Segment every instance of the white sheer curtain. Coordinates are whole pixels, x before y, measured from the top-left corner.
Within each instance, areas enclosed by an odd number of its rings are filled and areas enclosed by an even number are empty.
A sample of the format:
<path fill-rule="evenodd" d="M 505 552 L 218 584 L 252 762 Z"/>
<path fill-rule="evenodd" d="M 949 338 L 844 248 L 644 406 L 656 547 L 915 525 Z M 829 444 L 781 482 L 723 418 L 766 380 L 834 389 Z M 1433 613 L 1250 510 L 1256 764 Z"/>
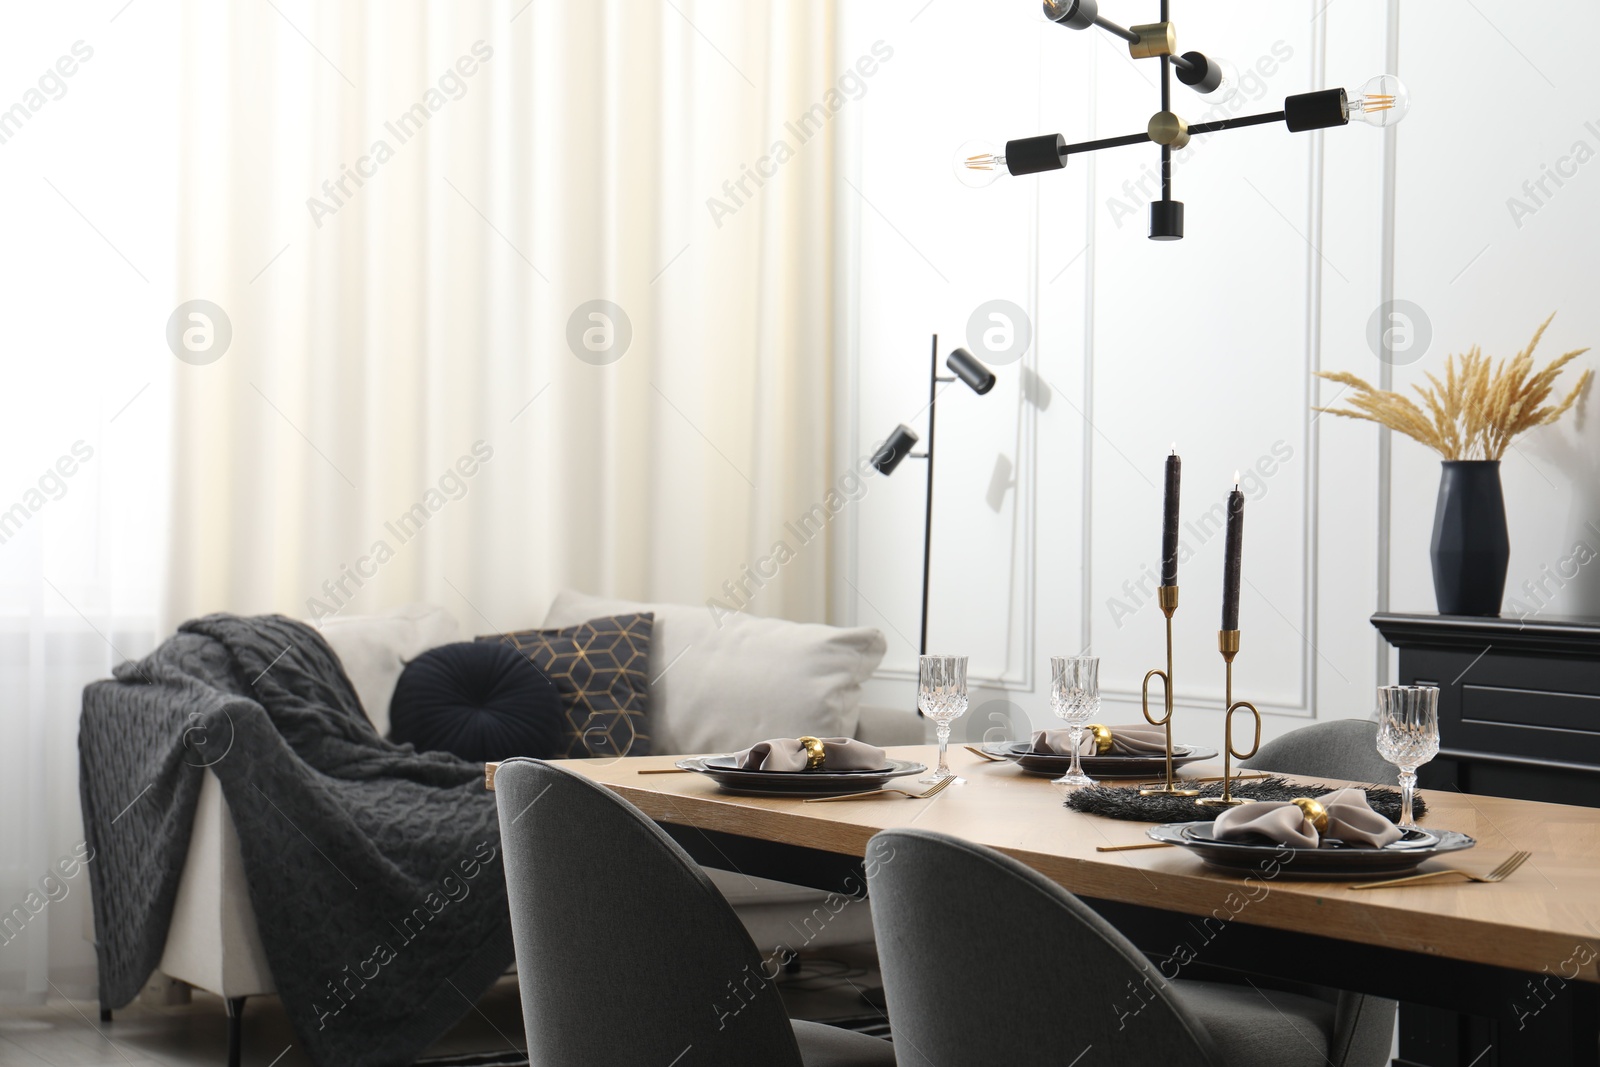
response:
<path fill-rule="evenodd" d="M 166 436 L 174 359 L 162 336 L 173 305 L 176 145 L 175 5 L 143 4 L 117 16 L 118 4 L 10 5 L 0 20 L 0 66 L 13 73 L 0 104 L 0 187 L 9 206 L 0 256 L 0 291 L 4 291 L 4 417 L 0 421 L 0 696 L 0 1001 L 37 1000 L 53 992 L 93 996 L 88 872 L 74 859 L 81 840 L 76 733 L 82 687 L 128 656 L 145 654 L 156 640 L 168 483 Z"/>
<path fill-rule="evenodd" d="M 7 299 L 6 416 L 0 423 L 0 687 L 5 740 L 0 765 L 0 998 L 93 993 L 86 873 L 55 874 L 80 840 L 75 736 L 81 686 L 151 648 L 183 617 L 207 611 L 368 611 L 416 598 L 445 603 L 473 630 L 534 624 L 556 586 L 698 602 L 734 586 L 752 611 L 812 620 L 826 616 L 826 537 L 802 544 L 783 527 L 820 503 L 843 466 L 828 455 L 833 283 L 833 181 L 834 0 L 753 4 L 727 0 L 214 4 L 200 0 L 110 1 L 9 9 L 0 54 L 28 116 L 0 129 L 0 183 L 12 204 L 0 264 Z M 625 353 L 603 347 L 621 317 L 589 318 L 593 299 L 621 306 L 632 329 Z M 773 542 L 786 537 L 797 551 L 772 573 Z M 804 139 L 784 125 L 812 114 Z"/>
<path fill-rule="evenodd" d="M 833 279 L 832 134 L 826 100 L 835 83 L 834 1 L 642 0 L 381 4 L 296 2 L 237 5 L 184 3 L 181 290 L 221 305 L 233 327 L 229 350 L 212 364 L 179 367 L 174 449 L 176 459 L 167 622 L 204 611 L 365 612 L 412 599 L 440 602 L 475 630 L 535 624 L 557 586 L 700 603 L 742 580 L 751 611 L 808 620 L 826 616 L 826 554 L 820 537 L 780 566 L 762 564 L 790 521 L 823 499 L 834 470 L 828 451 Z M 822 132 L 802 142 L 784 126 L 822 102 Z M 780 165 L 769 158 L 781 138 L 793 148 Z"/>

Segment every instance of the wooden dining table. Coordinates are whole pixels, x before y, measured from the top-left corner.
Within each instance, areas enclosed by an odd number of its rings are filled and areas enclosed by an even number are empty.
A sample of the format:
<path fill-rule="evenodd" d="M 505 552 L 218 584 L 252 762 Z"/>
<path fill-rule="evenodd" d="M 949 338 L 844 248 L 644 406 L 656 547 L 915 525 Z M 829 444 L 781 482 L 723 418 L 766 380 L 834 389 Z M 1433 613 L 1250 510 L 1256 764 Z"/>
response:
<path fill-rule="evenodd" d="M 1186 849 L 1176 847 L 1107 852 L 1097 848 L 1145 842 L 1147 824 L 1076 813 L 1063 807 L 1063 786 L 955 748 L 950 767 L 961 779 L 930 800 L 886 796 L 826 803 L 729 794 L 699 773 L 663 773 L 679 756 L 559 761 L 561 765 L 608 787 L 652 817 L 701 864 L 857 897 L 864 895 L 862 863 L 868 840 L 881 830 L 914 826 L 980 843 L 1012 856 L 1080 897 L 1125 933 L 1170 978 L 1242 974 L 1321 984 L 1437 1009 L 1436 1033 L 1405 1033 L 1399 1065 L 1600 1065 L 1600 810 L 1451 792 L 1427 792 L 1423 826 L 1459 831 L 1476 839 L 1477 847 L 1425 862 L 1423 872 L 1450 867 L 1485 874 L 1518 849 L 1533 856 L 1506 881 L 1486 885 L 1455 878 L 1401 887 L 1358 891 L 1341 882 L 1297 880 L 1287 868 L 1240 874 L 1210 869 Z M 892 757 L 935 763 L 936 748 L 917 746 L 887 749 Z M 995 929 L 995 952 L 1027 932 Z M 1217 775 L 1221 767 L 1185 767 L 1187 776 Z"/>

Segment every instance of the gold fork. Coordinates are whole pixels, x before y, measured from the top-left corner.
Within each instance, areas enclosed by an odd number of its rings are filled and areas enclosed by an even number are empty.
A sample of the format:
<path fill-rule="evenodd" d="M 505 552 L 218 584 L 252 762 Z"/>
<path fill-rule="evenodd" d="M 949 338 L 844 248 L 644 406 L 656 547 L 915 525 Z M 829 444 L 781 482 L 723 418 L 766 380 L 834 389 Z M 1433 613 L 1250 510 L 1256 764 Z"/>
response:
<path fill-rule="evenodd" d="M 956 776 L 950 775 L 941 779 L 921 793 L 914 793 L 903 789 L 887 787 L 868 791 L 832 796 L 808 798 L 803 802 L 809 803 L 836 801 L 881 796 L 891 794 L 897 794 L 912 799 L 928 799 L 938 794 L 956 780 Z"/>
<path fill-rule="evenodd" d="M 1373 889 L 1415 883 L 1453 875 L 1457 875 L 1477 883 L 1495 883 L 1505 880 L 1530 858 L 1533 853 L 1525 851 L 1516 851 L 1497 867 L 1486 875 L 1479 876 L 1460 869 L 1442 870 L 1388 880 L 1350 885 L 1348 888 L 1355 890 Z"/>

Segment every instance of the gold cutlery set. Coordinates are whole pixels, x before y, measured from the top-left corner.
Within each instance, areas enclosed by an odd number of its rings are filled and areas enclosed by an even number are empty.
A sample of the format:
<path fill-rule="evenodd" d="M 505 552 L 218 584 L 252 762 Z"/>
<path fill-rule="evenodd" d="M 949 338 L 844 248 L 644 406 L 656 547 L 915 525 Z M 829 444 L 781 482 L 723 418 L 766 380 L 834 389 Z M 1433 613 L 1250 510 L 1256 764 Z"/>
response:
<path fill-rule="evenodd" d="M 862 792 L 807 798 L 802 803 L 815 803 L 876 797 L 888 794 L 895 794 L 912 799 L 930 799 L 942 791 L 957 780 L 957 776 L 951 775 L 940 779 L 925 790 L 919 793 L 892 787 L 885 787 Z"/>
<path fill-rule="evenodd" d="M 1455 868 L 1430 872 L 1374 882 L 1353 884 L 1346 887 L 1353 890 L 1366 890 L 1418 883 L 1453 876 L 1460 876 L 1477 883 L 1496 883 L 1502 881 L 1531 858 L 1532 852 L 1516 851 L 1489 874 L 1480 876 Z"/>

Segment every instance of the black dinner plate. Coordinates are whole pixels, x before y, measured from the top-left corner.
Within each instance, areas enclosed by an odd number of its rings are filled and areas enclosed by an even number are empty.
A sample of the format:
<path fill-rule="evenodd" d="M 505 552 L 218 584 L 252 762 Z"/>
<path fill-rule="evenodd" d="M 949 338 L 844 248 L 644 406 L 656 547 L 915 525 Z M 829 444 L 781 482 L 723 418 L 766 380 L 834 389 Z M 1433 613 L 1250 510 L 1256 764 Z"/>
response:
<path fill-rule="evenodd" d="M 886 757 L 884 766 L 873 768 L 844 770 L 802 771 L 772 771 L 739 767 L 736 756 L 715 756 L 701 757 L 709 769 L 732 772 L 740 774 L 779 775 L 805 774 L 809 776 L 816 776 L 820 774 L 839 776 L 881 775 L 893 770 Z"/>
<path fill-rule="evenodd" d="M 1477 842 L 1466 834 L 1445 830 L 1414 829 L 1392 844 L 1379 849 L 1331 842 L 1320 848 L 1300 848 L 1278 845 L 1265 840 L 1225 840 L 1215 837 L 1212 820 L 1163 824 L 1146 832 L 1154 840 L 1181 846 L 1196 854 L 1207 866 L 1232 873 L 1249 872 L 1263 876 L 1321 880 L 1357 879 L 1409 873 L 1427 859 L 1450 852 L 1473 848 Z M 1281 865 L 1274 874 L 1273 864 Z"/>
<path fill-rule="evenodd" d="M 1080 766 L 1084 772 L 1094 779 L 1145 779 L 1164 776 L 1166 768 L 1165 754 L 1157 756 L 1080 756 Z M 1067 755 L 1033 753 L 1031 741 L 1011 742 L 1000 752 L 1028 773 L 1057 777 L 1065 773 L 1070 765 L 1071 757 Z M 1173 759 L 1174 769 L 1190 763 L 1216 759 L 1219 753 L 1215 750 L 1196 747 L 1175 745 Z"/>
<path fill-rule="evenodd" d="M 679 768 L 703 774 L 715 781 L 724 791 L 745 795 L 772 796 L 804 796 L 809 797 L 868 791 L 880 787 L 893 778 L 926 772 L 926 764 L 889 758 L 887 767 L 875 771 L 815 772 L 808 771 L 790 772 L 752 771 L 736 767 L 733 756 L 688 757 L 676 764 Z"/>

